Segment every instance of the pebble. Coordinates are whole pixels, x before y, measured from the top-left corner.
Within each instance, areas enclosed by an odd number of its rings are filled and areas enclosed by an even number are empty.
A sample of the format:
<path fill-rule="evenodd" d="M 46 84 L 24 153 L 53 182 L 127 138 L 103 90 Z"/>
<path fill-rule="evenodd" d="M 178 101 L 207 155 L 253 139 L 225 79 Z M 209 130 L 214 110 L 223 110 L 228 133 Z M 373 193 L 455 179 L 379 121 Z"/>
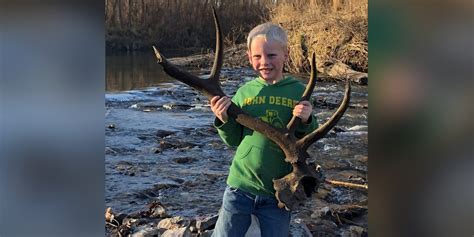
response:
<path fill-rule="evenodd" d="M 136 232 L 131 235 L 131 237 L 153 237 L 160 236 L 160 229 L 155 227 L 142 227 Z"/>

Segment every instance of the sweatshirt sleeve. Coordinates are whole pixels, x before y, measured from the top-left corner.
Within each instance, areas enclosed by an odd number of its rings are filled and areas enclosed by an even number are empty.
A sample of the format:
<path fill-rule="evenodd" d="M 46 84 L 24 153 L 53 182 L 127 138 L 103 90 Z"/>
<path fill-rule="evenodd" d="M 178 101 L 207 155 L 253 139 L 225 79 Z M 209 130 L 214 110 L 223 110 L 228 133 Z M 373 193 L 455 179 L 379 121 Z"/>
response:
<path fill-rule="evenodd" d="M 215 118 L 214 123 L 214 125 L 217 129 L 219 135 L 224 142 L 225 143 L 230 146 L 235 147 L 239 145 L 241 141 L 242 137 L 242 133 L 243 127 L 232 118 L 229 117 L 228 121 L 226 123 L 222 123 L 219 118 Z"/>
<path fill-rule="evenodd" d="M 240 143 L 242 139 L 243 130 L 243 126 L 236 122 L 234 118 L 229 117 L 227 122 L 223 123 L 221 120 L 216 117 L 214 121 L 214 126 L 217 130 L 219 135 L 224 142 L 228 145 L 233 147 L 237 147 Z M 233 103 L 240 107 L 239 98 L 239 90 L 238 90 L 232 100 Z"/>
<path fill-rule="evenodd" d="M 300 123 L 300 124 L 296 130 L 295 135 L 297 138 L 301 138 L 307 134 L 308 134 L 317 129 L 318 128 L 318 124 L 316 116 L 313 114 L 312 113 L 308 120 L 307 124 Z"/>

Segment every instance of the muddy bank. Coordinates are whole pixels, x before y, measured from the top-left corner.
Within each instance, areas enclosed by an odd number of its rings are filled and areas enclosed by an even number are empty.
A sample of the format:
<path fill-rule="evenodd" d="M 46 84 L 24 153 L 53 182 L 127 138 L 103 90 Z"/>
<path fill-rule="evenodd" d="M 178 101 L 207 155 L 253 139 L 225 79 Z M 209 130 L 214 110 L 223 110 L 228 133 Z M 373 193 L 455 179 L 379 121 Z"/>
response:
<path fill-rule="evenodd" d="M 202 69 L 211 68 L 214 60 L 214 49 L 208 49 L 196 54 L 184 57 L 174 57 L 169 60 L 177 65 L 184 67 L 197 69 Z M 230 47 L 224 47 L 224 56 L 223 67 L 228 68 L 239 68 L 250 67 L 246 51 L 246 44 L 240 44 Z"/>
<path fill-rule="evenodd" d="M 130 233 L 162 233 L 167 230 L 197 235 L 206 236 L 206 229 L 212 229 L 212 218 L 217 214 L 220 207 L 228 170 L 235 150 L 227 146 L 221 141 L 212 125 L 213 115 L 209 108 L 207 99 L 180 82 L 172 82 L 145 89 L 106 94 L 106 122 L 105 126 L 106 142 L 106 207 L 111 207 L 109 214 L 115 216 L 106 223 L 107 235 L 114 236 Z M 314 161 L 323 167 L 327 178 L 354 183 L 367 184 L 367 118 L 368 114 L 367 87 L 354 85 L 350 107 L 340 122 L 328 135 L 311 146 L 308 151 Z M 328 184 L 323 184 L 316 195 L 293 213 L 292 222 L 292 236 L 363 236 L 367 234 L 368 195 L 367 190 L 339 187 Z M 327 120 L 342 99 L 343 91 L 343 83 L 318 81 L 314 94 L 314 111 L 321 123 Z M 226 68 L 222 70 L 222 86 L 226 94 L 233 95 L 238 87 L 244 82 L 252 79 L 254 73 L 247 68 Z M 202 75 L 210 72 L 207 68 L 196 72 Z"/>

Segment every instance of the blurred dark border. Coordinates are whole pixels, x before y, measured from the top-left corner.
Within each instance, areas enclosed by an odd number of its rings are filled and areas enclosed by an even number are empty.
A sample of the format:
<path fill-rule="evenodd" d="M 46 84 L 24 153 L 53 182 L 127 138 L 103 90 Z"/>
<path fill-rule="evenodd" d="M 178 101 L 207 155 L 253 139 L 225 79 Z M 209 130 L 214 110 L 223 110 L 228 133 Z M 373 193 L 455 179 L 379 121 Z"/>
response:
<path fill-rule="evenodd" d="M 472 104 L 473 99 L 473 35 L 473 2 L 467 0 L 445 1 L 383 1 L 378 0 L 369 2 L 369 157 L 369 236 L 474 236 L 474 229 L 472 223 L 474 219 L 474 192 L 473 125 L 472 120 L 474 112 Z"/>
<path fill-rule="evenodd" d="M 0 99 L 0 236 L 104 236 L 104 82 L 105 72 L 104 1 L 1 1 L 0 14 L 0 70 L 1 74 Z M 474 177 L 472 105 L 473 98 L 473 2 L 466 0 L 444 1 L 385 1 L 375 0 L 369 2 L 369 73 L 370 77 L 369 156 L 369 236 L 472 236 L 474 215 Z"/>
<path fill-rule="evenodd" d="M 104 236 L 104 100 L 105 56 L 104 1 L 2 1 L 0 5 L 0 50 L 1 54 L 0 119 L 0 236 Z"/>

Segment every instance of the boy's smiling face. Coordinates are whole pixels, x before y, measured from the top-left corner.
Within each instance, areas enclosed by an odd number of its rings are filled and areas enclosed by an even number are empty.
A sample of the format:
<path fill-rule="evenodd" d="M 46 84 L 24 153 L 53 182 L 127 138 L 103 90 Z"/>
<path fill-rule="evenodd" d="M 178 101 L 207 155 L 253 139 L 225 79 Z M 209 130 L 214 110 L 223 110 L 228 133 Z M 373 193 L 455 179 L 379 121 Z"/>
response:
<path fill-rule="evenodd" d="M 252 65 L 253 69 L 257 71 L 262 78 L 269 84 L 275 84 L 283 78 L 283 67 L 288 57 L 288 51 L 285 46 L 281 43 L 277 41 L 273 40 L 267 40 L 263 37 L 257 37 L 252 40 L 248 54 L 249 60 Z"/>

